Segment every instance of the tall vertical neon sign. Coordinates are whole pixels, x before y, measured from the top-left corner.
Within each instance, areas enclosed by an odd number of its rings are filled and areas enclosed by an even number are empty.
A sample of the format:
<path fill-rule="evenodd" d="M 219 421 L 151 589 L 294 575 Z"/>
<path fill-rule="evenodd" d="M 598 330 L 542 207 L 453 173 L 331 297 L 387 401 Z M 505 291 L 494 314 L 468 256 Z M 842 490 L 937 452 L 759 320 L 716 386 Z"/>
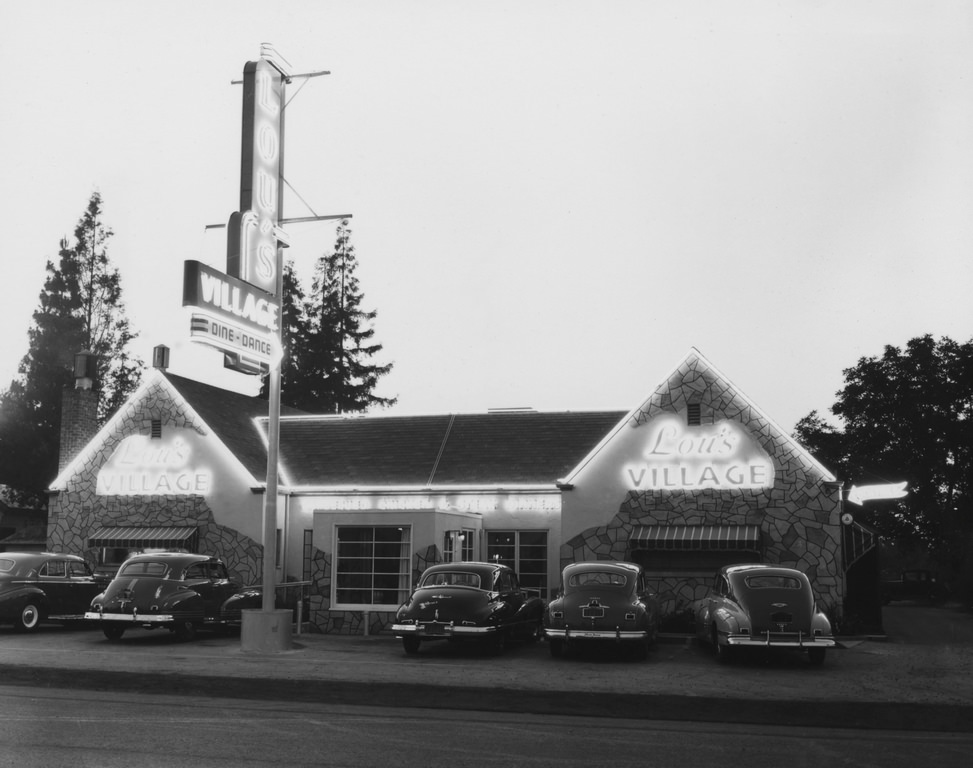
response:
<path fill-rule="evenodd" d="M 282 140 L 284 75 L 266 59 L 246 63 L 244 69 L 240 209 L 231 215 L 228 227 L 227 254 L 227 274 L 246 281 L 273 295 L 278 294 L 278 278 L 277 229 L 279 218 L 279 188 L 283 155 Z"/>

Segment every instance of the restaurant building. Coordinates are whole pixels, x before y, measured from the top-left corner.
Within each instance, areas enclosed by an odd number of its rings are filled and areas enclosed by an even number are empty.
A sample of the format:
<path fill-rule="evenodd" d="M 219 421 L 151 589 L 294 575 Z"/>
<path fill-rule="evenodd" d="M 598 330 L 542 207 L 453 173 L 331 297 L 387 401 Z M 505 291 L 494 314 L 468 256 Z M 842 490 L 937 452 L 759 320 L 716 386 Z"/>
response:
<path fill-rule="evenodd" d="M 826 610 L 841 616 L 846 567 L 840 483 L 694 348 L 646 399 L 628 411 L 550 412 L 516 409 L 474 414 L 323 416 L 283 409 L 280 425 L 276 582 L 310 581 L 308 620 L 313 631 L 362 634 L 382 631 L 424 567 L 441 561 L 498 559 L 515 567 L 525 585 L 550 598 L 557 588 L 561 567 L 576 560 L 630 560 L 644 565 L 669 617 L 685 616 L 720 564 L 761 561 L 796 567 L 808 573 Z M 236 578 L 249 585 L 262 582 L 262 515 L 267 466 L 267 402 L 220 389 L 156 368 L 106 426 L 89 434 L 77 429 L 62 438 L 62 469 L 50 489 L 48 548 L 83 555 L 95 568 L 111 570 L 133 550 L 174 548 L 220 555 Z M 64 424 L 72 424 L 72 403 L 90 411 L 90 395 L 79 389 L 66 395 Z"/>

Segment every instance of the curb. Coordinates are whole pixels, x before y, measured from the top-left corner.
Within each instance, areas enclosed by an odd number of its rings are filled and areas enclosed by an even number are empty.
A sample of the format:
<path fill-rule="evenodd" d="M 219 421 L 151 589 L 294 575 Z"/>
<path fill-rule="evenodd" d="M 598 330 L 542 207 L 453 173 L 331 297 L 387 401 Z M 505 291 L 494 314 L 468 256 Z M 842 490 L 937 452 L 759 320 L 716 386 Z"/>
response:
<path fill-rule="evenodd" d="M 159 673 L 140 673 L 47 668 L 0 664 L 0 679 L 3 685 L 40 687 L 124 693 L 256 699 L 336 705 L 489 711 L 604 718 L 785 725 L 784 726 L 969 733 L 973 732 L 973 705 L 872 702 L 815 702 L 784 700 L 755 700 L 664 694 L 565 692 L 419 684 L 336 681 L 321 682 L 287 679 L 262 679 Z"/>

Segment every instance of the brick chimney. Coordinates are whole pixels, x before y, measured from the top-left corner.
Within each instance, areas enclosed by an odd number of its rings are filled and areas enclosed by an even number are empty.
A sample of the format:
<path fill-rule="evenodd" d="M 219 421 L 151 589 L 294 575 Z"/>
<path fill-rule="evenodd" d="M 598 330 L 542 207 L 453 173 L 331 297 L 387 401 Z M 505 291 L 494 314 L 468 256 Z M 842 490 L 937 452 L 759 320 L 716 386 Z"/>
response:
<path fill-rule="evenodd" d="M 75 355 L 74 373 L 75 385 L 73 389 L 64 389 L 62 397 L 62 403 L 58 473 L 62 472 L 67 466 L 94 437 L 98 428 L 97 420 L 99 400 L 99 394 L 94 388 L 97 371 L 97 357 L 88 350 Z"/>

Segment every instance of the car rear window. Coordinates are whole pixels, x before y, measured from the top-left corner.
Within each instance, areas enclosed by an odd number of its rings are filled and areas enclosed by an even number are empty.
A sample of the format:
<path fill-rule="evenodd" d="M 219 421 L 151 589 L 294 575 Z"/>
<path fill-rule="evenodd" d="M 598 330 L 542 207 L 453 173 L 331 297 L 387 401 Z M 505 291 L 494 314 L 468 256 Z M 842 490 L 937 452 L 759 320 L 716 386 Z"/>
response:
<path fill-rule="evenodd" d="M 750 576 L 746 578 L 746 584 L 749 589 L 801 589 L 802 584 L 797 578 L 783 575 L 777 575 L 764 574 Z"/>
<path fill-rule="evenodd" d="M 426 576 L 423 580 L 420 586 L 426 587 L 443 585 L 460 586 L 480 588 L 480 578 L 479 574 L 463 571 L 441 571 Z"/>
<path fill-rule="evenodd" d="M 161 578 L 165 578 L 168 571 L 168 567 L 166 563 L 147 561 L 141 561 L 137 562 L 124 564 L 119 572 L 119 576 L 151 576 Z"/>
<path fill-rule="evenodd" d="M 577 573 L 571 575 L 568 580 L 568 586 L 573 587 L 606 586 L 614 586 L 618 587 L 626 585 L 627 579 L 626 574 L 616 572 L 594 571 L 585 571 Z"/>
<path fill-rule="evenodd" d="M 0 560 L 0 573 L 8 573 L 12 571 L 15 565 L 15 561 L 11 559 L 4 558 Z"/>

